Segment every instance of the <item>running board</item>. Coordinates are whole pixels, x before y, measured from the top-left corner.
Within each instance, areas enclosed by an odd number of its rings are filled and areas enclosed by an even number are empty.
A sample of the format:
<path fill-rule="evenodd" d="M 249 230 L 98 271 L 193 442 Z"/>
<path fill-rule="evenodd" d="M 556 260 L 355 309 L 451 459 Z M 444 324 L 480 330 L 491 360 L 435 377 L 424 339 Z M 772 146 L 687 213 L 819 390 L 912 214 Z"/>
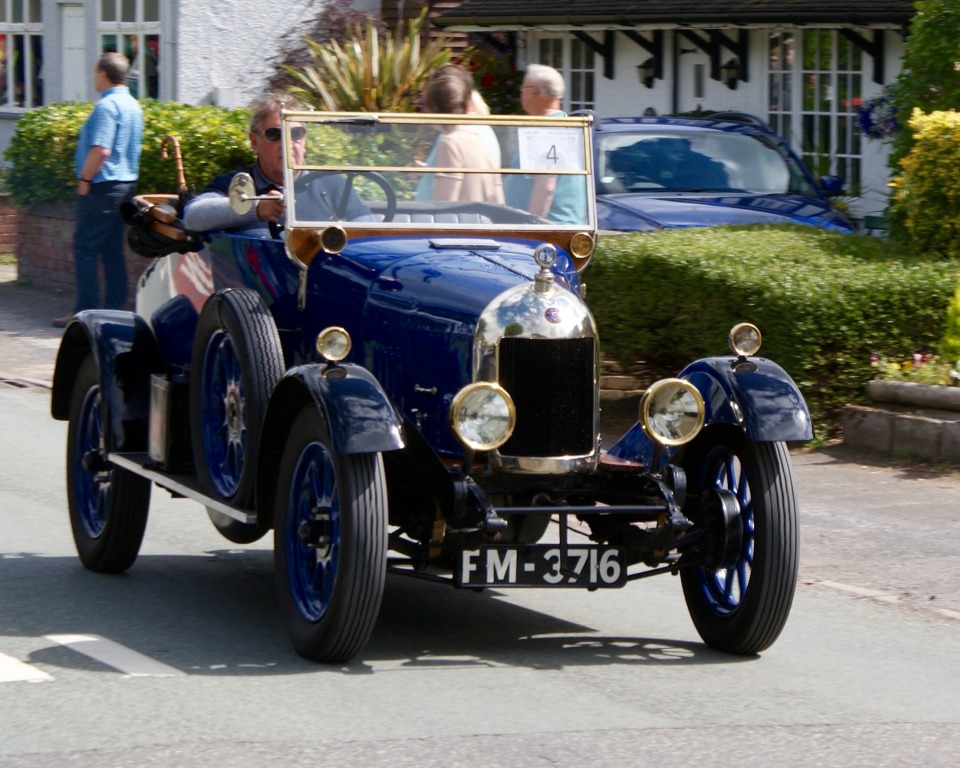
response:
<path fill-rule="evenodd" d="M 244 524 L 252 525 L 257 523 L 257 515 L 252 511 L 238 509 L 205 494 L 199 488 L 195 475 L 189 474 L 172 475 L 164 473 L 150 467 L 153 462 L 147 453 L 109 453 L 108 461 L 135 474 L 148 479 L 176 495 L 189 498 Z"/>

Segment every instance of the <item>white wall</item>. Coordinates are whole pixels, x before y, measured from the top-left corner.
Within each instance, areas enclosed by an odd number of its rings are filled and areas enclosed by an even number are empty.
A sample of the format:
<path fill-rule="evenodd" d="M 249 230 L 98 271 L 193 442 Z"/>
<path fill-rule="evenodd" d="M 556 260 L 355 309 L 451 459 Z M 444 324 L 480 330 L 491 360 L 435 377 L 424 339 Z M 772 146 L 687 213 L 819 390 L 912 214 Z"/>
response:
<path fill-rule="evenodd" d="M 270 62 L 276 55 L 278 40 L 306 19 L 317 14 L 329 0 L 285 0 L 281 2 L 267 2 L 256 0 L 180 0 L 176 39 L 177 48 L 176 55 L 177 84 L 175 100 L 191 104 L 221 103 L 227 106 L 243 106 L 260 94 L 271 71 Z"/>

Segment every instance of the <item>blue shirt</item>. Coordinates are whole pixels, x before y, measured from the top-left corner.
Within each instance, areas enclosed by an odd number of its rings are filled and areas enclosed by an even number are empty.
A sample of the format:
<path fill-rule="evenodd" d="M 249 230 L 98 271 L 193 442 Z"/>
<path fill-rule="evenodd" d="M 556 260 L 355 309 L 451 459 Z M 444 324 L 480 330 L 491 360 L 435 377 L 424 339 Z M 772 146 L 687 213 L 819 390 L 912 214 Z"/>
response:
<path fill-rule="evenodd" d="M 100 170 L 91 181 L 96 182 L 135 182 L 138 177 L 143 134 L 144 118 L 140 104 L 131 96 L 128 87 L 118 85 L 103 91 L 80 131 L 75 158 L 75 174 L 79 178 L 91 147 L 97 146 L 109 149 L 110 153 Z"/>

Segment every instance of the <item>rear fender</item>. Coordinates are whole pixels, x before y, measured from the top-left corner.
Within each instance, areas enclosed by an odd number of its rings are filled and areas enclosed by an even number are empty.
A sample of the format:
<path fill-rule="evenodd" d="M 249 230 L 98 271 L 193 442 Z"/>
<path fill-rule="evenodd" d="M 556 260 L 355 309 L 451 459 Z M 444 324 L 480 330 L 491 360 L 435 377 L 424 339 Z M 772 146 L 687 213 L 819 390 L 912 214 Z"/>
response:
<path fill-rule="evenodd" d="M 108 413 L 112 434 L 111 450 L 134 451 L 146 449 L 150 398 L 150 375 L 164 370 L 164 362 L 155 338 L 147 323 L 135 313 L 116 310 L 90 310 L 80 312 L 66 329 L 59 348 L 54 371 L 51 407 L 52 418 L 67 421 L 77 374 L 87 355 L 92 355 L 98 366 L 102 397 Z"/>

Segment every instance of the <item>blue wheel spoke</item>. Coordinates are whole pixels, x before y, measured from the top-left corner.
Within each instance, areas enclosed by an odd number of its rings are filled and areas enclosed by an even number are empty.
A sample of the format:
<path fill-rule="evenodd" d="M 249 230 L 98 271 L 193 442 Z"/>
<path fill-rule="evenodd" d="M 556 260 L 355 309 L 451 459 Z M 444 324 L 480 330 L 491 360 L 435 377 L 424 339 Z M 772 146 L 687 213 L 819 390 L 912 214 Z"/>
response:
<path fill-rule="evenodd" d="M 288 521 L 286 533 L 289 575 L 294 598 L 302 615 L 309 621 L 319 621 L 329 606 L 335 586 L 339 561 L 339 521 L 336 513 L 337 495 L 336 479 L 332 460 L 325 448 L 319 443 L 312 443 L 304 449 L 293 475 L 288 504 Z M 324 541 L 310 546 L 300 539 L 299 528 L 302 523 L 318 522 L 318 509 L 328 516 Z"/>
<path fill-rule="evenodd" d="M 731 568 L 712 571 L 702 570 L 700 576 L 703 594 L 716 613 L 723 615 L 735 611 L 741 604 L 748 588 L 753 562 L 755 525 L 749 480 L 739 457 L 726 446 L 718 446 L 707 458 L 713 488 L 730 491 L 735 495 L 740 507 L 740 514 L 743 527 L 743 543 L 740 560 Z"/>

